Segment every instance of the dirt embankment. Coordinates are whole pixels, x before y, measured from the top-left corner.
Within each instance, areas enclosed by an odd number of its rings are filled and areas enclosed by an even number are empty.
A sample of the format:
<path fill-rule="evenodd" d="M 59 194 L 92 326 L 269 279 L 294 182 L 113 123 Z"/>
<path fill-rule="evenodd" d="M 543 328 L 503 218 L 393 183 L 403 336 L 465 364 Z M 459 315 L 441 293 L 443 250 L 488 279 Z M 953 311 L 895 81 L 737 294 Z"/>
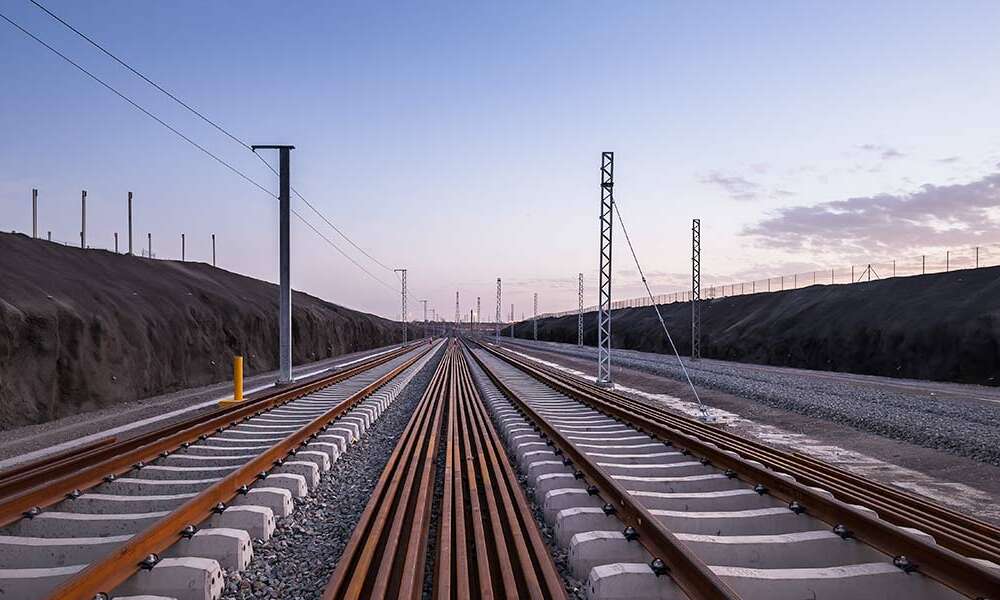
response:
<path fill-rule="evenodd" d="M 796 290 L 705 300 L 702 304 L 702 354 L 706 357 L 752 363 L 922 379 L 1000 385 L 1000 266 L 921 276 L 896 278 L 853 285 L 813 286 Z M 663 353 L 671 352 L 652 307 L 616 310 L 612 317 L 612 347 Z M 682 355 L 690 354 L 691 308 L 689 302 L 660 305 L 662 313 Z M 539 320 L 539 339 L 575 343 L 577 339 L 577 316 Z M 596 345 L 596 314 L 588 312 L 585 317 L 585 344 Z M 516 337 L 531 338 L 531 321 L 517 326 Z"/>
<path fill-rule="evenodd" d="M 22 236 L 0 233 L 0 430 L 50 420 L 124 401 L 230 379 L 232 355 L 243 354 L 247 374 L 277 369 L 277 286 L 200 263 L 151 260 L 96 250 L 83 251 Z M 398 323 L 335 305 L 297 291 L 293 295 L 293 362 L 301 363 L 402 341 Z"/>

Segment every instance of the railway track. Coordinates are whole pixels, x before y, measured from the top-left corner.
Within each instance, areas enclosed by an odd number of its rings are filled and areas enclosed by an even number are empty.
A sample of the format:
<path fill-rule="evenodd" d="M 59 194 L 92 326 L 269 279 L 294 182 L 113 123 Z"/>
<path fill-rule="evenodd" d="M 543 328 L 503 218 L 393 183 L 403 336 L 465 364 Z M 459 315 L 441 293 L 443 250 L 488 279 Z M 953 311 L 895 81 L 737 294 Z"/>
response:
<path fill-rule="evenodd" d="M 91 599 L 140 593 L 180 599 L 217 598 L 222 590 L 223 570 L 242 570 L 251 558 L 253 539 L 267 539 L 274 530 L 276 518 L 290 514 L 294 499 L 308 493 L 331 464 L 372 425 L 406 384 L 432 356 L 441 343 L 413 345 L 364 361 L 353 367 L 252 398 L 238 406 L 218 410 L 127 440 L 110 440 L 0 475 L 0 599 L 68 598 Z"/>
<path fill-rule="evenodd" d="M 428 595 L 439 600 L 475 598 L 518 598 L 565 599 L 563 584 L 543 542 L 525 496 L 488 417 L 485 406 L 472 381 L 464 349 L 453 340 L 397 446 L 335 570 L 323 596 L 324 600 L 347 599 L 419 598 Z M 432 498 L 437 482 L 443 490 L 436 541 L 431 539 Z M 425 566 L 427 556 L 433 556 L 433 585 L 425 594 Z M 444 474 L 438 483 L 435 467 L 443 452 Z"/>
<path fill-rule="evenodd" d="M 568 550 L 575 575 L 588 579 L 588 595 L 603 598 L 900 598 L 996 598 L 1000 592 L 1000 579 L 994 563 L 997 539 L 994 528 L 915 497 L 869 482 L 805 457 L 782 453 L 688 418 L 676 416 L 495 348 L 483 346 L 474 351 L 480 387 L 487 388 L 490 407 L 560 542 Z M 890 520 L 906 525 L 920 525 L 920 531 L 893 524 Z"/>
<path fill-rule="evenodd" d="M 572 593 L 595 599 L 903 599 L 1000 598 L 1000 530 L 923 499 L 856 476 L 808 457 L 780 451 L 696 420 L 666 412 L 497 347 L 454 340 L 400 348 L 350 368 L 127 440 L 108 439 L 0 474 L 0 598 L 124 599 L 137 593 L 181 600 L 213 600 L 220 596 L 225 574 L 247 568 L 255 540 L 271 536 L 276 519 L 293 511 L 293 499 L 309 493 L 326 469 L 373 424 L 417 372 L 436 356 L 442 356 L 394 448 L 323 592 L 323 600 L 362 599 L 567 598 L 571 580 L 585 581 L 584 589 Z M 540 513 L 554 535 L 546 542 L 535 516 Z"/>

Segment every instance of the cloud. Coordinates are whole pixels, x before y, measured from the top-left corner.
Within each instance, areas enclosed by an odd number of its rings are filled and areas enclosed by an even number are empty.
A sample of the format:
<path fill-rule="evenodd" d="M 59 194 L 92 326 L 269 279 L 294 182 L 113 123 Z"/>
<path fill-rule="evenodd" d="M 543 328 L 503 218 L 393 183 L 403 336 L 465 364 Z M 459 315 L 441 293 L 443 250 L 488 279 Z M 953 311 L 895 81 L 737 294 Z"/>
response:
<path fill-rule="evenodd" d="M 952 164 L 960 161 L 962 159 L 958 156 L 951 156 L 943 158 L 937 159 L 936 162 L 946 164 Z"/>
<path fill-rule="evenodd" d="M 700 179 L 703 184 L 714 185 L 720 187 L 733 199 L 744 201 L 756 199 L 761 190 L 761 186 L 739 175 L 730 175 L 724 174 L 718 171 L 714 171 L 705 176 Z"/>
<path fill-rule="evenodd" d="M 858 148 L 867 152 L 876 153 L 883 160 L 888 160 L 905 157 L 905 154 L 894 148 L 882 145 L 874 144 L 863 144 L 858 146 Z"/>
<path fill-rule="evenodd" d="M 846 255 L 912 251 L 916 249 L 970 245 L 982 239 L 993 241 L 1000 235 L 1000 172 L 969 183 L 946 185 L 927 184 L 910 193 L 856 197 L 809 206 L 796 206 L 779 209 L 772 216 L 744 229 L 743 235 L 756 237 L 758 242 L 768 247 Z"/>

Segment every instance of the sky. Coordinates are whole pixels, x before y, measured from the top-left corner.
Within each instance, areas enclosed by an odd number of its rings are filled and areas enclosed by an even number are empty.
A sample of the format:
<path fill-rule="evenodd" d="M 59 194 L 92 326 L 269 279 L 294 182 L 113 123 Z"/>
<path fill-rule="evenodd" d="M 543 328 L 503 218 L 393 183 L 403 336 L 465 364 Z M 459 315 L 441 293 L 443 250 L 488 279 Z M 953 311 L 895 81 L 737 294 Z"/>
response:
<path fill-rule="evenodd" d="M 615 151 L 615 199 L 655 294 L 685 289 L 690 275 L 690 222 L 702 219 L 702 281 L 712 284 L 1000 242 L 1000 52 L 1000 3 L 992 2 L 570 2 L 450 3 L 109 1 L 97 3 L 38 1 L 237 137 L 251 144 L 292 143 L 292 186 L 375 261 L 353 248 L 297 197 L 292 207 L 330 242 L 298 220 L 292 224 L 292 287 L 356 309 L 397 318 L 400 300 L 394 267 L 408 269 L 409 318 L 423 319 L 421 299 L 440 317 L 454 319 L 456 290 L 465 316 L 481 296 L 483 320 L 495 314 L 495 278 L 503 277 L 503 316 L 531 314 L 532 294 L 538 292 L 540 313 L 575 308 L 577 273 L 584 273 L 586 304 L 597 301 L 600 152 Z M 186 234 L 188 260 L 211 261 L 210 235 L 217 234 L 219 267 L 272 281 L 277 279 L 277 202 L 8 24 L 0 20 L 0 230 L 31 231 L 31 188 L 39 188 L 39 230 L 65 242 L 79 241 L 80 190 L 88 191 L 88 242 L 112 248 L 114 231 L 125 232 L 127 191 L 135 194 L 136 238 L 151 233 L 156 256 L 180 258 L 180 233 Z M 278 180 L 257 157 L 140 80 L 25 0 L 1 0 L 3 13 L 274 194 Z M 614 247 L 614 298 L 640 296 L 639 277 L 618 228 Z"/>

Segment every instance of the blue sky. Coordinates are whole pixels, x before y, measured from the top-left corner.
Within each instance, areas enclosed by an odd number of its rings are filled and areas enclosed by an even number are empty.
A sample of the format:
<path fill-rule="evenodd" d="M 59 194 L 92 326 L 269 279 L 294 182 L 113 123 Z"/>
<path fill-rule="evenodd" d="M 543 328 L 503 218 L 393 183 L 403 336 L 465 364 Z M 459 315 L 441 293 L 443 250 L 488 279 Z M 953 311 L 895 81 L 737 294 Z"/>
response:
<path fill-rule="evenodd" d="M 993 76 L 1000 59 L 998 3 L 839 2 L 697 3 L 490 3 L 50 2 L 46 6 L 249 143 L 293 143 L 293 186 L 382 263 L 409 268 L 411 317 L 421 317 L 419 298 L 428 298 L 440 315 L 452 317 L 457 288 L 464 312 L 482 295 L 485 314 L 495 311 L 495 278 L 505 279 L 505 304 L 527 312 L 535 290 L 543 312 L 574 307 L 576 272 L 586 273 L 588 304 L 596 298 L 599 153 L 616 151 L 616 196 L 655 292 L 675 291 L 688 275 L 690 218 L 702 218 L 705 280 L 722 281 L 920 253 L 925 249 L 1000 242 L 1000 193 L 993 175 L 1000 171 L 1000 78 Z M 69 242 L 78 236 L 79 191 L 87 188 L 91 243 L 111 246 L 113 231 L 123 231 L 126 192 L 135 192 L 137 232 L 152 232 L 158 256 L 180 256 L 180 232 L 187 233 L 189 258 L 209 260 L 211 233 L 219 235 L 219 266 L 274 281 L 276 274 L 276 203 L 5 23 L 0 22 L 0 132 L 0 229 L 30 231 L 30 189 L 40 188 L 40 229 Z M 254 157 L 120 68 L 25 0 L 3 0 L 1 11 L 273 190 L 276 179 Z M 300 223 L 293 224 L 293 286 L 327 299 L 387 316 L 398 315 L 398 295 L 352 265 Z M 635 296 L 640 288 L 622 243 L 616 245 L 616 296 Z M 311 222 L 392 288 L 395 276 L 356 252 L 312 214 Z"/>

